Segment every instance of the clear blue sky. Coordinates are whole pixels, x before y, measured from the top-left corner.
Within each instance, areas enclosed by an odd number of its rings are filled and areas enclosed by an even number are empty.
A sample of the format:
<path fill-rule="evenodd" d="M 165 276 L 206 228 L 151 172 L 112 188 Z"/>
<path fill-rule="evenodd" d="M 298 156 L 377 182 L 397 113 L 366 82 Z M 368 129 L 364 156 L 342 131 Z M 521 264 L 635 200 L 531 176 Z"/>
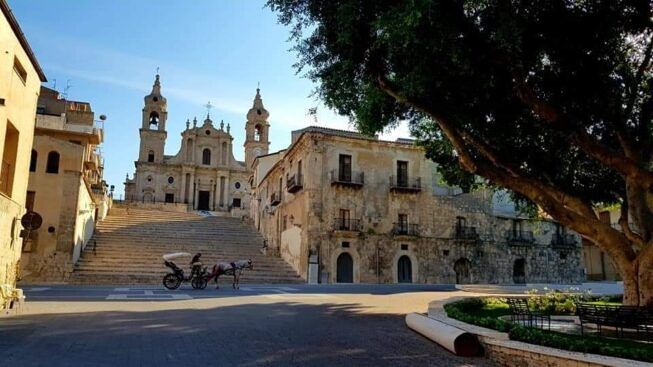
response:
<path fill-rule="evenodd" d="M 263 6 L 265 1 L 153 0 L 72 1 L 66 0 L 9 0 L 10 5 L 48 78 L 48 86 L 62 91 L 69 81 L 68 99 L 91 102 L 97 118 L 101 114 L 107 115 L 103 153 L 105 161 L 105 181 L 116 186 L 116 195 L 122 194 L 125 174 L 132 176 L 138 152 L 143 96 L 150 92 L 157 66 L 161 73 L 162 92 L 168 101 L 168 112 L 166 154 L 177 154 L 186 119 L 196 116 L 201 121 L 206 113 L 205 104 L 209 101 L 215 106 L 210 114 L 216 124 L 222 119 L 231 125 L 236 159 L 243 160 L 244 123 L 259 81 L 264 104 L 271 114 L 271 151 L 285 148 L 290 143 L 290 131 L 316 122 L 306 114 L 309 108 L 318 106 L 317 125 L 349 129 L 347 119 L 330 112 L 310 95 L 314 87 L 310 81 L 298 75 L 292 65 L 297 61 L 288 41 L 289 29 L 277 24 L 276 15 Z M 407 128 L 403 126 L 383 137 L 407 136 Z"/>

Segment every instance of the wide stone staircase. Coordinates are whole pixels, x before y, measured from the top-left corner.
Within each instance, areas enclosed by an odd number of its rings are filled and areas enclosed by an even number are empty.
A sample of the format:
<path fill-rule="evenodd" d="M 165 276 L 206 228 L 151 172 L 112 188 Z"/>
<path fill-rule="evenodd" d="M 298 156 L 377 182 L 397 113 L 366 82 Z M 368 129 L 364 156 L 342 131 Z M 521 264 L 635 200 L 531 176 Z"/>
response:
<path fill-rule="evenodd" d="M 89 242 L 74 270 L 69 282 L 81 284 L 161 284 L 162 278 L 169 270 L 164 264 L 162 255 L 175 252 L 202 253 L 202 263 L 210 269 L 218 261 L 230 261 L 242 259 L 253 259 L 253 270 L 245 269 L 240 283 L 298 283 L 303 281 L 285 261 L 277 257 L 269 257 L 261 253 L 263 238 L 251 228 L 236 218 L 199 216 L 193 213 L 178 213 L 146 210 L 130 208 L 114 207 L 104 221 L 98 223 L 94 236 Z M 188 273 L 190 259 L 183 258 L 175 262 Z M 230 277 L 222 276 L 220 282 L 223 286 L 231 283 Z"/>

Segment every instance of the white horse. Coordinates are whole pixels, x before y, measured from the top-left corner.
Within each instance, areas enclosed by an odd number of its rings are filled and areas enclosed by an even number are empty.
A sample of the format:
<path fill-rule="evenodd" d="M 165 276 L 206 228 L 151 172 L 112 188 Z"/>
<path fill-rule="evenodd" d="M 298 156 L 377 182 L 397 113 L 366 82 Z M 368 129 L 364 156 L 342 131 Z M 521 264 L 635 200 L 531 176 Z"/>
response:
<path fill-rule="evenodd" d="M 208 279 L 208 281 L 215 277 L 216 289 L 219 289 L 219 285 L 218 281 L 220 275 L 233 275 L 233 285 L 232 285 L 234 289 L 239 289 L 239 281 L 241 276 L 244 269 L 253 269 L 253 264 L 251 259 L 246 260 L 240 260 L 228 263 L 229 262 L 219 262 L 214 265 Z"/>

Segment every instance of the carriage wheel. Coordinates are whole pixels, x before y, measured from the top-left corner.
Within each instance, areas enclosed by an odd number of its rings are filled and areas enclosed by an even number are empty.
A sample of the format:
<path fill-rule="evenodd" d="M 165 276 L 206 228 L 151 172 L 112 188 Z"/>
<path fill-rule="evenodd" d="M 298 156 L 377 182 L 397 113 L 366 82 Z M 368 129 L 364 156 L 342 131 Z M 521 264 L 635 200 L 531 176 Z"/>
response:
<path fill-rule="evenodd" d="M 199 276 L 201 277 L 195 277 L 191 282 L 192 287 L 195 289 L 204 289 L 206 288 L 208 283 L 207 278 L 203 277 Z"/>
<path fill-rule="evenodd" d="M 165 275 L 163 279 L 163 283 L 164 287 L 170 290 L 173 290 L 178 289 L 181 283 L 181 278 L 175 274 L 170 273 Z"/>

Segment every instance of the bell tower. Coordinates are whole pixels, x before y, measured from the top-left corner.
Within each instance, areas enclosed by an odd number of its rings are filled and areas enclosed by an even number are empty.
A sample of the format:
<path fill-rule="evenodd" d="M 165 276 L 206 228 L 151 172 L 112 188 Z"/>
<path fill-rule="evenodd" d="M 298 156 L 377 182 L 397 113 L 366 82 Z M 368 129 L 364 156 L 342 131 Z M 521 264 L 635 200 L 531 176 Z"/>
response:
<path fill-rule="evenodd" d="M 254 159 L 260 155 L 264 155 L 268 153 L 270 143 L 268 134 L 270 125 L 268 124 L 269 112 L 264 108 L 260 93 L 260 89 L 256 88 L 256 95 L 253 102 L 253 107 L 247 112 L 246 133 L 246 139 L 244 144 L 245 152 L 245 160 L 246 166 L 249 170 Z"/>
<path fill-rule="evenodd" d="M 167 103 L 166 98 L 161 95 L 160 77 L 157 73 L 151 93 L 144 97 L 144 107 L 142 111 L 142 126 L 140 129 L 140 139 L 139 162 L 148 162 L 161 163 L 163 160 L 165 142 L 167 135 L 165 128 L 167 117 Z"/>

